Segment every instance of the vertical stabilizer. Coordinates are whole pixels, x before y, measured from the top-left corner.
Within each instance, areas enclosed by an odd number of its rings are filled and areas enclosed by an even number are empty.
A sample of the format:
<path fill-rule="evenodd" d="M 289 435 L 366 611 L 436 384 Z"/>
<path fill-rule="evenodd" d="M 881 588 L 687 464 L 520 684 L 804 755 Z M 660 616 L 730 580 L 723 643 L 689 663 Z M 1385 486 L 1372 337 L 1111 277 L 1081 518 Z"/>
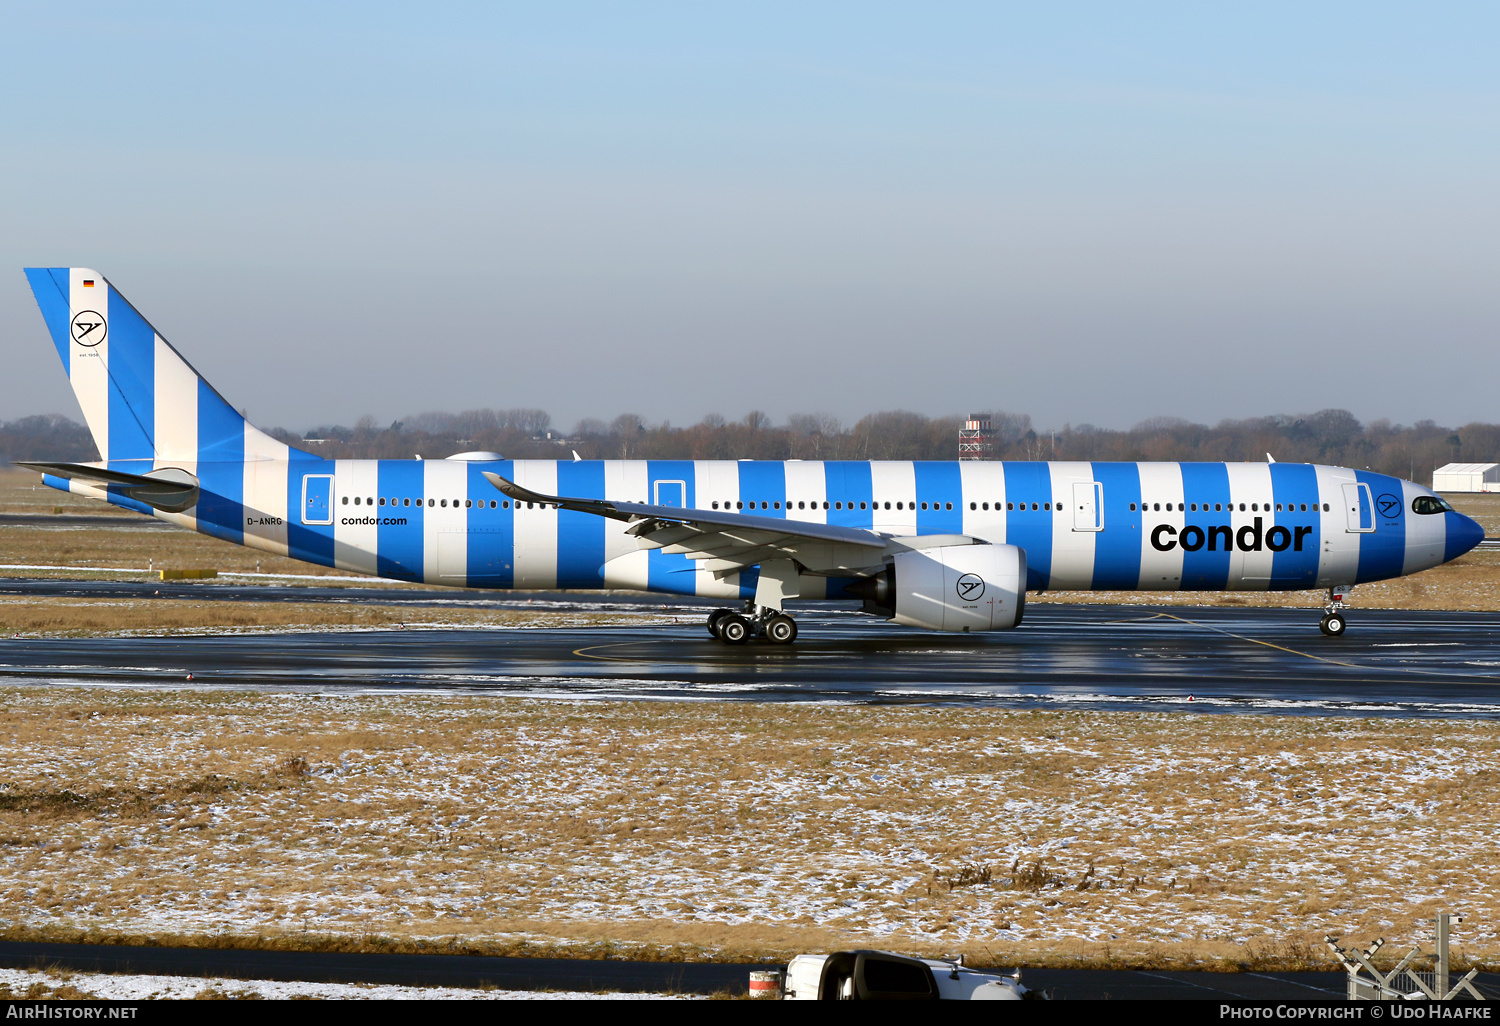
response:
<path fill-rule="evenodd" d="M 25 272 L 101 456 L 107 462 L 148 460 L 159 463 L 233 462 L 302 456 L 246 422 L 100 273 L 87 268 L 28 268 Z"/>

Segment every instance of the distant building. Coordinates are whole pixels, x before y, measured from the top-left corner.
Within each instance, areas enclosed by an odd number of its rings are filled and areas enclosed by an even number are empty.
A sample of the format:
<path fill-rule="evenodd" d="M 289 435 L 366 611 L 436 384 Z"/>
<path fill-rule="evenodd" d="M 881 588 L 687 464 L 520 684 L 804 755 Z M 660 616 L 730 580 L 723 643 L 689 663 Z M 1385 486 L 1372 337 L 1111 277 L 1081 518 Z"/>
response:
<path fill-rule="evenodd" d="M 971 414 L 959 433 L 959 457 L 961 461 L 994 459 L 994 433 L 991 420 L 988 415 L 978 414 Z"/>
<path fill-rule="evenodd" d="M 1432 486 L 1433 490 L 1440 493 L 1461 493 L 1500 492 L 1500 463 L 1450 463 L 1434 471 Z"/>

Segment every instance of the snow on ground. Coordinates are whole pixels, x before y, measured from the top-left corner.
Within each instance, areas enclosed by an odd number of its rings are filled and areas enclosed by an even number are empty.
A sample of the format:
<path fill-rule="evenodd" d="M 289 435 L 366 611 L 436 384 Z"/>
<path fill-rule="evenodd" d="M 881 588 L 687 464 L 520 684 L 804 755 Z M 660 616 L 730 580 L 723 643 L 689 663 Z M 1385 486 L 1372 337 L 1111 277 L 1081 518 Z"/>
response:
<path fill-rule="evenodd" d="M 699 995 L 613 992 L 531 991 L 437 987 L 428 988 L 370 984 L 315 983 L 170 976 L 0 969 L 0 995 L 9 992 L 9 998 L 62 996 L 67 998 L 124 1001 L 193 999 L 212 996 L 245 999 L 416 1000 L 630 1000 L 699 999 Z"/>
<path fill-rule="evenodd" d="M 1319 952 L 1323 934 L 1406 943 L 1428 934 L 1436 910 L 1467 913 L 1456 942 L 1474 954 L 1500 955 L 1500 725 L 1492 721 L 1422 721 L 718 703 L 595 703 L 487 698 L 54 689 L 0 691 L 0 920 L 31 931 L 381 937 L 452 946 L 662 944 L 702 950 L 819 948 L 829 941 L 995 952 L 1175 950 L 1184 957 L 1293 940 Z"/>

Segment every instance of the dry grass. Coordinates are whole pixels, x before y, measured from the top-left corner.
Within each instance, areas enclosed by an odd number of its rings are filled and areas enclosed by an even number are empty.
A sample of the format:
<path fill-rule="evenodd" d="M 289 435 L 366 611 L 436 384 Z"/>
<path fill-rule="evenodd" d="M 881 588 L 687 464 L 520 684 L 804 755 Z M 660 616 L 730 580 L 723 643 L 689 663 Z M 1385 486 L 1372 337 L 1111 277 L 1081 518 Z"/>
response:
<path fill-rule="evenodd" d="M 158 599 L 88 599 L 0 596 L 0 636 L 83 636 L 103 633 L 144 634 L 155 636 L 211 630 L 243 633 L 300 630 L 459 627 L 569 627 L 619 623 L 627 619 L 637 622 L 660 613 L 533 612 L 487 609 L 401 607 L 343 604 L 203 601 Z"/>
<path fill-rule="evenodd" d="M 210 629 L 245 631 L 342 628 L 353 629 L 410 626 L 582 626 L 659 617 L 659 610 L 610 613 L 508 611 L 420 607 L 398 608 L 354 604 L 233 602 L 168 599 L 85 599 L 0 596 L 0 635 L 82 635 L 121 631 L 159 634 Z M 155 580 L 151 567 L 216 569 L 228 573 L 264 573 L 321 577 L 348 576 L 347 572 L 260 553 L 188 531 L 145 527 L 146 518 L 93 500 L 76 497 L 40 486 L 38 474 L 0 469 L 0 513 L 50 516 L 57 505 L 68 515 L 108 516 L 120 521 L 117 528 L 61 526 L 0 525 L 0 564 L 34 564 L 69 567 L 61 571 L 0 570 L 0 576 L 83 578 L 103 576 L 111 580 Z M 371 579 L 379 587 L 452 593 L 449 589 Z M 141 567 L 139 575 L 90 573 L 90 568 Z M 324 588 L 362 587 L 362 582 L 308 581 Z"/>
<path fill-rule="evenodd" d="M 1450 563 L 1411 576 L 1356 586 L 1348 603 L 1352 609 L 1455 610 L 1484 611 L 1500 609 L 1500 550 L 1476 550 Z M 1074 592 L 1057 591 L 1028 594 L 1028 602 L 1267 608 L 1322 608 L 1327 602 L 1325 591 L 1262 592 L 1236 591 L 1225 592 L 1157 591 Z"/>
<path fill-rule="evenodd" d="M 0 526 L 0 563 L 63 565 L 85 570 L 91 567 L 199 568 L 233 572 L 304 575 L 342 575 L 342 571 L 266 554 L 184 530 L 143 527 L 149 519 L 102 502 L 57 491 L 41 484 L 37 473 L 13 469 L 0 469 L 0 514 L 49 516 L 59 507 L 65 516 L 101 516 L 119 519 L 119 528 L 74 527 L 61 520 L 57 527 Z M 46 575 L 25 570 L 26 577 Z M 23 571 L 0 571 L 11 576 Z"/>
<path fill-rule="evenodd" d="M 213 569 L 222 572 L 325 576 L 348 576 L 347 572 L 263 553 L 192 532 L 169 527 L 152 529 L 125 520 L 119 528 L 27 526 L 0 525 L 0 563 L 68 567 L 65 571 L 3 570 L 5 576 L 87 576 L 92 569 L 140 568 L 139 580 L 154 578 L 161 569 Z M 109 572 L 110 580 L 129 580 L 133 577 Z M 337 581 L 324 586 L 341 586 Z"/>
<path fill-rule="evenodd" d="M 1487 537 L 1493 538 L 1500 537 L 1500 492 L 1467 495 L 1463 494 L 1446 496 L 1456 509 L 1479 522 L 1484 529 Z"/>
<path fill-rule="evenodd" d="M 1321 936 L 1420 940 L 1436 910 L 1465 912 L 1459 939 L 1469 962 L 1500 962 L 1500 866 L 1494 857 L 1500 812 L 1500 723 L 710 704 L 570 704 L 505 699 L 349 697 L 35 689 L 0 693 L 0 917 L 7 936 L 342 949 L 758 958 L 851 943 L 968 955 L 988 964 L 1328 967 Z"/>
<path fill-rule="evenodd" d="M 38 978 L 24 987 L 14 987 L 8 983 L 0 982 L 0 1000 L 7 1001 L 66 1000 L 97 1000 L 97 995 L 79 989 L 75 986 L 65 982 L 59 983 L 48 977 L 38 974 Z"/>
<path fill-rule="evenodd" d="M 128 519 L 137 515 L 101 502 L 59 491 L 43 485 L 41 475 L 31 470 L 6 466 L 0 468 L 0 514 L 51 514 L 57 506 L 67 515 L 113 515 Z"/>

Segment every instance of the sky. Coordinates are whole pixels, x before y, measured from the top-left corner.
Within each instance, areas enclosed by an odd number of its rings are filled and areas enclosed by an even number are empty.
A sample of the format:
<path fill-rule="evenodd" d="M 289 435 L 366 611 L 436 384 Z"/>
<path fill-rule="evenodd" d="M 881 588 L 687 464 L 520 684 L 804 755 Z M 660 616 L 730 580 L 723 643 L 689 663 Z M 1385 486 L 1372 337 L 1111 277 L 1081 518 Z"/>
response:
<path fill-rule="evenodd" d="M 1500 319 L 1500 7 L 1493 4 L 922 3 L 48 4 L 0 3 L 0 419 L 54 411 L 81 419 L 20 268 L 77 264 L 101 271 L 224 395 L 262 425 L 292 428 L 483 407 L 543 407 L 559 427 L 628 412 L 681 425 L 708 415 L 827 413 L 849 423 L 874 410 L 907 409 L 935 416 L 990 409 L 1030 413 L 1038 425 L 1122 427 L 1163 414 L 1201 421 L 1342 407 L 1367 420 L 1495 421 Z"/>

